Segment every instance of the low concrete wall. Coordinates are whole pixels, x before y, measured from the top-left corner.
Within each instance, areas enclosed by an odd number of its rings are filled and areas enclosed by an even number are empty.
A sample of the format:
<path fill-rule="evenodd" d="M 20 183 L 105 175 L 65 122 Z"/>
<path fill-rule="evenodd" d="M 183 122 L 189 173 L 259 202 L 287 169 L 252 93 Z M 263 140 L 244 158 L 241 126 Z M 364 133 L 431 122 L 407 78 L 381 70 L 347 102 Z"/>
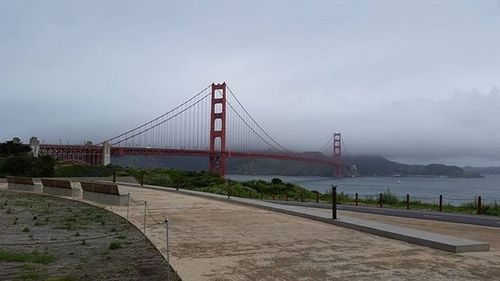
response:
<path fill-rule="evenodd" d="M 83 194 L 83 199 L 97 202 L 108 205 L 127 206 L 129 202 L 129 195 L 114 195 L 102 193 L 93 192 L 85 191 L 84 189 Z"/>
<path fill-rule="evenodd" d="M 81 191 L 81 190 L 73 188 L 74 189 L 56 188 L 57 187 L 44 186 L 43 188 L 43 192 L 49 194 L 59 196 L 63 196 L 75 198 L 76 197 L 80 197 Z"/>
<path fill-rule="evenodd" d="M 42 186 L 38 184 L 32 185 L 24 184 L 12 183 L 8 183 L 8 189 L 24 191 L 41 192 L 42 192 L 43 188 Z"/>

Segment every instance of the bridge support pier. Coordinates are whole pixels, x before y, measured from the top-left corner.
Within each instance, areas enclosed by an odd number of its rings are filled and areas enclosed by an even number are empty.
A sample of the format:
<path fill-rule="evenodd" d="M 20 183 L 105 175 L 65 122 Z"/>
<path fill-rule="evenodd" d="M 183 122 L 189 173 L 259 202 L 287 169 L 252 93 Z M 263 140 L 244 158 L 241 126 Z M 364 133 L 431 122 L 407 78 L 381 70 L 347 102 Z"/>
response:
<path fill-rule="evenodd" d="M 109 142 L 105 141 L 104 143 L 103 141 L 103 146 L 102 161 L 102 165 L 104 166 L 106 166 L 112 163 L 110 161 L 111 159 L 111 146 Z"/>
<path fill-rule="evenodd" d="M 39 156 L 40 147 L 40 143 L 37 137 L 31 137 L 30 140 L 30 144 L 32 156 L 36 158 Z"/>

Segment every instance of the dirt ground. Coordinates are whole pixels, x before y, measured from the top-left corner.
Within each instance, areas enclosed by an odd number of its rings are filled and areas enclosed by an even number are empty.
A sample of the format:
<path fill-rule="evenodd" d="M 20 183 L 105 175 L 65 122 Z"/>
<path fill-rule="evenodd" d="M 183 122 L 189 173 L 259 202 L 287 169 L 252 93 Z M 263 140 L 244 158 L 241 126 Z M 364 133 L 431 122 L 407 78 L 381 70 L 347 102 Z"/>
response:
<path fill-rule="evenodd" d="M 489 241 L 492 246 L 490 252 L 459 254 L 449 253 L 305 219 L 255 208 L 174 193 L 127 187 L 120 187 L 123 192 L 130 192 L 134 201 L 147 201 L 153 217 L 157 220 L 170 219 L 170 237 L 171 264 L 183 280 L 427 280 L 500 280 L 500 233 L 499 229 L 424 221 L 412 223 L 425 229 L 461 237 Z M 165 226 L 155 226 L 148 230 L 147 235 L 165 254 Z M 143 206 L 132 205 L 130 209 L 131 221 L 139 227 L 143 225 L 144 215 Z M 113 211 L 125 216 L 127 209 L 113 207 Z M 147 216 L 147 224 L 152 221 Z"/>
<path fill-rule="evenodd" d="M 52 197 L 26 193 L 0 190 L 0 280 L 138 280 L 166 280 L 168 268 L 164 259 L 151 243 L 146 243 L 141 232 L 117 215 L 100 208 L 79 202 Z M 19 254 L 25 255 L 19 258 Z"/>

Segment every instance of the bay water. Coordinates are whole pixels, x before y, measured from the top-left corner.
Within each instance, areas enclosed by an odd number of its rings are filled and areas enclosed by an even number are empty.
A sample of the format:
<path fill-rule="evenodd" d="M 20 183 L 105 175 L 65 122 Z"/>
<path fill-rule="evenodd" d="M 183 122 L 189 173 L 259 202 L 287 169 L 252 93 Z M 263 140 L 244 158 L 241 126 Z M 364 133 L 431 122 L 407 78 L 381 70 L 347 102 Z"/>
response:
<path fill-rule="evenodd" d="M 389 190 L 401 199 L 405 198 L 408 193 L 413 200 L 421 200 L 427 202 L 438 202 L 439 195 L 442 195 L 444 204 L 449 204 L 458 205 L 463 203 L 472 202 L 480 195 L 484 203 L 492 203 L 496 201 L 500 204 L 500 175 L 486 175 L 481 178 L 458 178 L 436 177 L 368 177 L 346 178 L 308 177 L 283 176 L 269 175 L 228 175 L 229 178 L 239 181 L 245 181 L 259 179 L 270 181 L 274 178 L 279 178 L 285 182 L 293 183 L 310 190 L 315 190 L 323 193 L 331 189 L 331 185 L 336 185 L 338 192 L 343 192 L 350 195 L 358 193 L 360 197 L 375 196 Z"/>

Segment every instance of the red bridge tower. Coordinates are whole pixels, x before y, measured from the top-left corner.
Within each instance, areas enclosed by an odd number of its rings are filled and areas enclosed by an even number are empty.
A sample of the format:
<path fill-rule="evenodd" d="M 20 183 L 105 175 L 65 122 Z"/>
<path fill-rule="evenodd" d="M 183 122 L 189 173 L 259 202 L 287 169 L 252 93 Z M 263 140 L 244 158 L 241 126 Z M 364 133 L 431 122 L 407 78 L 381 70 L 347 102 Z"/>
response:
<path fill-rule="evenodd" d="M 226 150 L 226 84 L 225 82 L 221 84 L 212 84 L 211 89 L 211 113 L 210 136 L 209 165 L 209 171 L 213 172 L 223 177 L 225 176 Z"/>
<path fill-rule="evenodd" d="M 334 171 L 334 176 L 337 177 L 342 177 L 342 173 L 341 154 L 341 133 L 334 133 L 333 150 L 333 157 L 335 162 Z"/>

